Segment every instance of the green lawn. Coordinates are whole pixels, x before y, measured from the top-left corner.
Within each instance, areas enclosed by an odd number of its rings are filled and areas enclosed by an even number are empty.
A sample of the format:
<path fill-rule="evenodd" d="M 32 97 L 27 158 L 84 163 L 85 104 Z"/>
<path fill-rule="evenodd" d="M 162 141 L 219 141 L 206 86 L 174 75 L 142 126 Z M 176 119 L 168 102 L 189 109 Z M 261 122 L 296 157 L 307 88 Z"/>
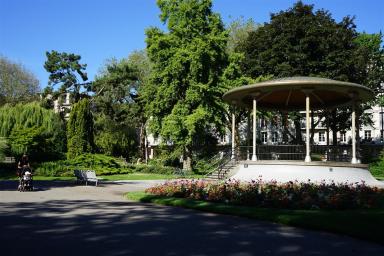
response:
<path fill-rule="evenodd" d="M 101 179 L 110 181 L 121 180 L 163 180 L 181 178 L 193 178 L 202 177 L 196 175 L 192 176 L 188 176 L 182 177 L 175 175 L 156 174 L 144 173 L 132 173 L 132 174 L 112 175 L 104 176 L 100 176 Z"/>
<path fill-rule="evenodd" d="M 104 176 L 97 176 L 102 180 L 108 181 L 125 180 L 163 180 L 181 178 L 196 178 L 203 177 L 200 175 L 194 175 L 182 177 L 175 175 L 156 174 L 144 173 L 133 173 L 131 174 L 112 175 Z M 77 179 L 73 176 L 67 177 L 61 177 L 41 176 L 34 176 L 34 180 L 39 180 L 56 181 L 54 180 L 69 181 L 75 180 Z M 0 180 L 16 180 L 18 179 L 15 174 L 11 173 L 12 174 L 6 174 L 0 175 Z"/>
<path fill-rule="evenodd" d="M 237 206 L 220 203 L 216 203 L 186 199 L 182 198 L 162 197 L 152 195 L 141 192 L 131 192 L 126 194 L 128 199 L 143 202 L 148 202 L 165 205 L 184 207 L 204 211 L 225 214 L 270 221 L 278 223 L 310 229 L 321 230 L 347 235 L 384 244 L 383 232 L 384 228 L 384 209 L 356 210 L 297 210 L 277 209 Z"/>

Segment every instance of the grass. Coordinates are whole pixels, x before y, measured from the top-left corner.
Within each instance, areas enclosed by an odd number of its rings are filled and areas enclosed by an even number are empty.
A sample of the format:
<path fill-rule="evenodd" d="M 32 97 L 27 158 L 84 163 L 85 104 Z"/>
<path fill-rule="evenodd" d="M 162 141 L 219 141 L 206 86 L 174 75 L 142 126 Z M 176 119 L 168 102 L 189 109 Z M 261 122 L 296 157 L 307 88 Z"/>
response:
<path fill-rule="evenodd" d="M 126 174 L 114 175 L 102 176 L 98 177 L 103 180 L 111 181 L 122 180 L 162 180 L 178 178 L 180 176 L 172 175 L 159 174 L 139 173 L 134 173 L 130 174 Z"/>
<path fill-rule="evenodd" d="M 201 175 L 197 175 L 183 176 L 183 177 L 175 175 L 158 174 L 148 173 L 132 173 L 130 174 L 124 174 L 112 175 L 100 176 L 98 177 L 102 180 L 108 181 L 127 180 L 163 180 L 181 178 L 197 178 L 201 177 Z M 50 176 L 34 176 L 34 180 L 55 181 L 59 180 L 62 181 L 71 181 L 77 179 L 73 176 L 66 177 Z M 0 173 L 0 180 L 16 180 L 18 179 L 16 175 L 12 172 L 10 173 Z"/>
<path fill-rule="evenodd" d="M 163 205 L 183 207 L 209 212 L 232 215 L 262 220 L 270 221 L 287 225 L 342 234 L 379 243 L 384 244 L 383 232 L 384 228 L 384 209 L 344 210 L 299 210 L 277 209 L 251 207 L 232 205 L 187 199 L 183 198 L 166 197 L 162 197 L 148 194 L 144 192 L 130 192 L 125 195 L 130 200 L 154 203 Z"/>

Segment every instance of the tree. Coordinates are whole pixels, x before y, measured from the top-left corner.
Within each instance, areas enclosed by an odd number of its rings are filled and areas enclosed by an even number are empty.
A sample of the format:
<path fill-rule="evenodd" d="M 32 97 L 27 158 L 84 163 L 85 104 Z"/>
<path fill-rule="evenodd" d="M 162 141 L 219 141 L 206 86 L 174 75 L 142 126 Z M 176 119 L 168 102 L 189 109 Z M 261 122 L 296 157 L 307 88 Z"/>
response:
<path fill-rule="evenodd" d="M 227 29 L 229 33 L 229 36 L 227 44 L 227 52 L 232 53 L 237 51 L 239 46 L 245 43 L 245 42 L 248 38 L 250 32 L 253 32 L 257 30 L 260 26 L 260 25 L 255 23 L 252 19 L 249 19 L 245 21 L 244 21 L 243 17 L 235 20 L 230 23 Z"/>
<path fill-rule="evenodd" d="M 65 137 L 65 128 L 60 116 L 53 111 L 41 107 L 36 101 L 32 103 L 24 104 L 19 103 L 14 106 L 8 104 L 0 108 L 0 137 L 7 138 L 7 144 L 11 145 L 10 150 L 13 154 L 18 155 L 22 154 L 24 152 L 28 152 L 34 160 L 43 160 L 59 158 L 65 150 L 65 140 L 62 139 Z"/>
<path fill-rule="evenodd" d="M 136 71 L 137 79 L 137 97 L 135 97 L 135 106 L 132 110 L 133 115 L 135 118 L 136 128 L 138 129 L 139 139 L 139 155 L 140 159 L 146 159 L 146 141 L 147 133 L 146 135 L 147 123 L 147 117 L 145 114 L 145 101 L 142 96 L 143 92 L 149 86 L 152 69 L 152 64 L 145 50 L 135 51 L 128 56 L 128 61 Z"/>
<path fill-rule="evenodd" d="M 358 35 L 353 19 L 349 17 L 343 18 L 341 22 L 336 22 L 328 11 L 322 10 L 313 11 L 313 5 L 306 5 L 299 1 L 290 9 L 271 15 L 271 21 L 258 29 L 250 34 L 247 40 L 239 46 L 238 50 L 245 53 L 245 57 L 242 66 L 244 72 L 251 77 L 256 77 L 260 75 L 272 74 L 276 77 L 303 76 L 310 76 L 321 77 L 364 84 L 367 77 L 366 71 L 368 64 L 357 41 Z M 347 109 L 334 110 L 333 115 L 326 115 L 327 120 L 335 116 L 336 120 L 329 120 L 333 125 L 333 132 L 336 137 L 337 127 L 344 127 L 346 123 L 344 117 L 349 114 Z M 297 126 L 295 138 L 300 138 L 301 131 Z M 301 121 L 294 119 L 294 123 L 299 125 Z M 301 115 L 290 115 L 296 118 L 301 118 Z"/>
<path fill-rule="evenodd" d="M 160 18 L 162 22 L 166 23 L 169 32 L 163 32 L 157 28 L 151 28 L 146 31 L 147 50 L 149 58 L 153 64 L 153 69 L 151 83 L 142 94 L 146 104 L 146 108 L 150 122 L 151 131 L 156 135 L 160 135 L 165 144 L 169 143 L 173 145 L 173 151 L 183 156 L 183 169 L 190 170 L 192 166 L 192 150 L 209 134 L 215 133 L 222 129 L 224 117 L 221 102 L 222 89 L 219 83 L 220 77 L 227 64 L 226 46 L 228 35 L 218 14 L 212 13 L 212 4 L 210 0 L 157 0 L 161 13 Z"/>
<path fill-rule="evenodd" d="M 20 64 L 15 63 L 0 55 L 0 106 L 6 104 L 6 103 L 15 104 L 19 102 L 27 102 L 36 99 L 39 91 L 39 82 L 33 74 Z"/>
<path fill-rule="evenodd" d="M 95 93 L 94 99 L 96 108 L 95 115 L 95 139 L 96 145 L 100 148 L 102 152 L 112 155 L 119 156 L 123 155 L 128 158 L 136 154 L 137 136 L 135 130 L 138 125 L 140 118 L 140 114 L 137 110 L 137 93 L 139 84 L 138 73 L 137 69 L 130 63 L 129 59 L 123 59 L 119 61 L 112 59 L 106 65 L 101 74 L 97 76 L 91 88 Z"/>
<path fill-rule="evenodd" d="M 69 120 L 67 124 L 67 145 L 68 151 L 67 158 L 70 159 L 79 155 L 83 153 L 92 152 L 94 145 L 93 123 L 93 119 L 92 114 L 90 108 L 90 102 L 86 97 L 74 105 L 71 111 Z"/>
<path fill-rule="evenodd" d="M 6 152 L 8 148 L 7 141 L 5 138 L 0 138 L 0 161 L 2 162 L 4 159 L 6 155 Z"/>
<path fill-rule="evenodd" d="M 382 84 L 384 81 L 384 47 L 382 46 L 383 40 L 383 36 L 381 32 L 376 34 L 369 34 L 364 32 L 357 35 L 355 42 L 359 47 L 360 58 L 356 61 L 359 61 L 361 66 L 366 68 L 361 69 L 363 80 L 362 84 L 374 90 L 378 95 L 383 92 Z"/>
<path fill-rule="evenodd" d="M 74 102 L 78 102 L 80 99 L 81 90 L 84 88 L 87 89 L 90 84 L 88 83 L 81 83 L 88 80 L 87 73 L 85 74 L 86 64 L 80 64 L 81 56 L 76 54 L 68 53 L 60 53 L 56 51 L 52 50 L 51 52 L 46 52 L 47 59 L 44 65 L 45 70 L 50 73 L 49 78 L 49 85 L 61 85 L 60 92 L 69 92 L 73 94 Z M 79 77 L 80 77 L 82 81 L 79 81 Z"/>

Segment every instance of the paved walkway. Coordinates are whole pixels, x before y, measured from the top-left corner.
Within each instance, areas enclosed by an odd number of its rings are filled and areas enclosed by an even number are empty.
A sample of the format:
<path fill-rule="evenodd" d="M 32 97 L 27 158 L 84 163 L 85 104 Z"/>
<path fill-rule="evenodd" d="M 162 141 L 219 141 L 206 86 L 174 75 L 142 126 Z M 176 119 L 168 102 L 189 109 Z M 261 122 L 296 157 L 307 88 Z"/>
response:
<path fill-rule="evenodd" d="M 22 193 L 15 191 L 16 183 L 0 181 L 0 255 L 157 255 L 314 255 L 384 255 L 384 247 L 375 244 L 354 239 L 322 232 L 314 232 L 255 220 L 200 212 L 192 210 L 126 201 L 121 195 L 127 191 L 141 190 L 155 183 L 150 181 L 137 181 L 102 184 L 98 187 L 90 186 L 78 186 L 64 182 L 36 182 L 39 191 Z"/>

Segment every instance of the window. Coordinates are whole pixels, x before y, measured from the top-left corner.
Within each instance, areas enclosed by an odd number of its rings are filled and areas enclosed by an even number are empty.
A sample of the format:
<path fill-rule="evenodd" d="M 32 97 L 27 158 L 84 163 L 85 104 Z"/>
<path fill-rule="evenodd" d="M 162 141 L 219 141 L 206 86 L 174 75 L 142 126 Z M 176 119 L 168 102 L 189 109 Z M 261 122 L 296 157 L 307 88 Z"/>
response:
<path fill-rule="evenodd" d="M 344 142 L 345 144 L 346 140 L 346 132 L 341 132 L 340 135 L 340 142 Z"/>
<path fill-rule="evenodd" d="M 263 132 L 261 133 L 262 137 L 261 135 L 262 139 L 262 143 L 267 143 L 267 132 Z"/>
<path fill-rule="evenodd" d="M 260 121 L 260 127 L 263 129 L 267 128 L 267 120 L 265 118 L 261 118 Z"/>
<path fill-rule="evenodd" d="M 365 132 L 364 130 L 364 139 L 366 140 L 370 140 L 371 138 L 371 131 L 370 130 L 366 130 Z"/>
<path fill-rule="evenodd" d="M 272 141 L 273 143 L 277 143 L 278 141 L 278 133 L 277 132 L 273 132 L 272 135 Z"/>
<path fill-rule="evenodd" d="M 325 142 L 325 133 L 323 132 L 319 132 L 319 142 Z"/>

